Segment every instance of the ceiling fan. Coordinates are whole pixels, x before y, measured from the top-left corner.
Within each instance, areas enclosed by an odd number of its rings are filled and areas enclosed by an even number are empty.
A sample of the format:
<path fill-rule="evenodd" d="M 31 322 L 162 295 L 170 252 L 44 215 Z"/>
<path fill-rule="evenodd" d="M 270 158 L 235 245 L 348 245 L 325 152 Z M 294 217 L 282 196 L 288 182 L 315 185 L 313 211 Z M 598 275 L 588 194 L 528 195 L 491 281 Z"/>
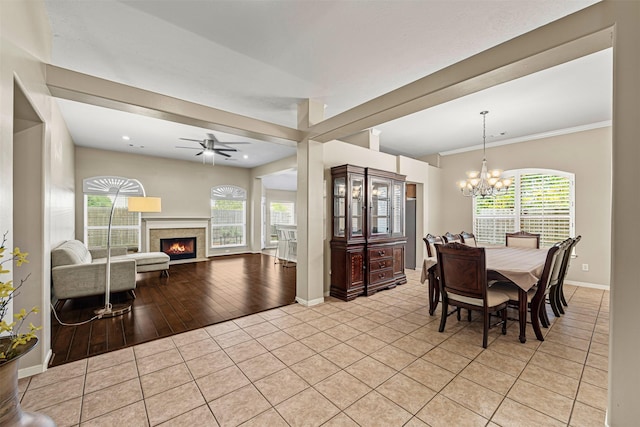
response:
<path fill-rule="evenodd" d="M 199 143 L 200 147 L 194 147 L 176 146 L 176 148 L 193 149 L 201 151 L 195 154 L 196 156 L 200 156 L 204 154 L 203 159 L 203 163 L 205 163 L 205 157 L 211 157 L 213 165 L 214 161 L 214 155 L 217 154 L 225 157 L 225 160 L 234 160 L 228 152 L 236 152 L 239 150 L 226 145 L 239 144 L 249 144 L 249 142 L 220 142 L 215 135 L 211 133 L 207 133 L 207 138 L 200 140 L 185 138 L 178 138 L 181 140 L 191 141 Z"/>

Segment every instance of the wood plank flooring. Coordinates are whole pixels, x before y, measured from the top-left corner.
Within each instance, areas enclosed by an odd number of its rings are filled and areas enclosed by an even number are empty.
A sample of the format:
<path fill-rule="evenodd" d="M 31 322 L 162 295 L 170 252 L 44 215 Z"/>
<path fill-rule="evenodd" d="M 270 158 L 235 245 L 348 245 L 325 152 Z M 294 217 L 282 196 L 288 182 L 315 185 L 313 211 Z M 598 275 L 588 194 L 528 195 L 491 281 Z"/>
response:
<path fill-rule="evenodd" d="M 296 268 L 286 268 L 281 264 L 274 264 L 274 258 L 264 254 L 246 254 L 244 255 L 217 257 L 204 262 L 170 265 L 170 277 L 162 277 L 156 272 L 138 274 L 136 299 L 131 300 L 127 293 L 113 294 L 111 303 L 132 302 L 132 311 L 122 316 L 96 320 L 80 326 L 61 326 L 52 315 L 52 346 L 53 356 L 50 366 L 55 366 L 159 338 L 164 337 L 289 304 L 295 301 L 296 285 Z M 67 323 L 78 323 L 93 317 L 93 310 L 104 306 L 104 297 L 89 297 L 67 301 L 58 313 L 61 321 Z"/>

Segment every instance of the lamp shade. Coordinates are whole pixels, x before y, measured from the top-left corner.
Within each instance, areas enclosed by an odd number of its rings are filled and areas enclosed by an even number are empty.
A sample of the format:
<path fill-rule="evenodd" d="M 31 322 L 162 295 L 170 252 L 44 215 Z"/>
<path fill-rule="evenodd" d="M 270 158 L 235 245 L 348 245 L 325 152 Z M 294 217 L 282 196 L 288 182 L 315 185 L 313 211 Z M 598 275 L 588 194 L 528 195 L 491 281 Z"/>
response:
<path fill-rule="evenodd" d="M 128 197 L 128 212 L 161 212 L 161 198 L 157 197 Z"/>

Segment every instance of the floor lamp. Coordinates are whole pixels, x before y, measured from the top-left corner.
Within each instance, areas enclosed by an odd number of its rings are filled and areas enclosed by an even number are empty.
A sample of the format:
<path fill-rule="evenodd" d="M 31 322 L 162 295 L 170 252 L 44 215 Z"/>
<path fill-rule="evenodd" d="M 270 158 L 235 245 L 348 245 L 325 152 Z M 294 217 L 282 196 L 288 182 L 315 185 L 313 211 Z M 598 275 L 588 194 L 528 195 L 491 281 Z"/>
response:
<path fill-rule="evenodd" d="M 114 211 L 119 194 L 125 194 L 128 198 L 128 212 L 161 212 L 161 199 L 157 197 L 146 197 L 144 189 L 138 180 L 119 177 L 96 177 L 85 181 L 83 185 L 83 190 L 85 194 L 97 195 L 114 195 L 110 211 L 107 233 L 107 250 L 105 266 L 105 307 L 95 310 L 95 314 L 100 318 L 105 317 L 112 317 L 124 314 L 131 310 L 131 304 L 120 304 L 112 305 L 110 301 L 111 277 L 111 231 Z"/>

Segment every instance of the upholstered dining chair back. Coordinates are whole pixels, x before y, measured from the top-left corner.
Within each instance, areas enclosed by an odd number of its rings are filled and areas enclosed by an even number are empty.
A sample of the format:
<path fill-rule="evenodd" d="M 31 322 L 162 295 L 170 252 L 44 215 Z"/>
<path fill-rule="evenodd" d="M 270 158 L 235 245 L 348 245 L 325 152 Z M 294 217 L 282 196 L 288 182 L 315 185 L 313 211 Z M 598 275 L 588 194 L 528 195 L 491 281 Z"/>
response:
<path fill-rule="evenodd" d="M 450 243 L 455 242 L 462 243 L 462 238 L 460 234 L 453 234 L 449 232 L 446 232 L 443 236 L 444 239 L 446 243 Z"/>
<path fill-rule="evenodd" d="M 476 239 L 474 234 L 463 231 L 460 234 L 462 243 L 463 243 L 469 246 L 477 247 L 477 244 Z"/>
<path fill-rule="evenodd" d="M 520 231 L 518 232 L 510 233 L 506 233 L 506 247 L 515 247 L 534 248 L 539 249 L 540 245 L 540 234 L 529 233 L 527 232 Z"/>
<path fill-rule="evenodd" d="M 436 236 L 431 234 L 427 234 L 423 239 L 426 245 L 427 253 L 427 257 L 436 257 L 436 250 L 435 245 L 443 244 L 446 243 L 441 236 Z"/>

